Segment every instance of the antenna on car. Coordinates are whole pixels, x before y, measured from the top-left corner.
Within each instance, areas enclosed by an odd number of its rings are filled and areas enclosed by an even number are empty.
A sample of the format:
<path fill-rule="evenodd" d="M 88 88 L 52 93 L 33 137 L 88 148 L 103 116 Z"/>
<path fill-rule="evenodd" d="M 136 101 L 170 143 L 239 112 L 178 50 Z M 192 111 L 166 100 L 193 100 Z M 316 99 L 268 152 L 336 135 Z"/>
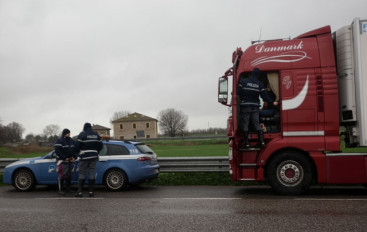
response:
<path fill-rule="evenodd" d="M 260 29 L 259 40 L 257 41 L 261 41 L 262 31 L 262 25 Z"/>

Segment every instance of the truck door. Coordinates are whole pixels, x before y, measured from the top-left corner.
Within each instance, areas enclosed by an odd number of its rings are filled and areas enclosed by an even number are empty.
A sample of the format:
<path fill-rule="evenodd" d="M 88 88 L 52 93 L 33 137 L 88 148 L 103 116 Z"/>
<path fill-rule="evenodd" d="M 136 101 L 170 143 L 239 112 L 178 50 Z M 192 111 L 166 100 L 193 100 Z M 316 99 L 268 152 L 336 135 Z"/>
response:
<path fill-rule="evenodd" d="M 282 116 L 283 130 L 283 136 L 312 136 L 323 135 L 321 131 L 318 130 L 317 123 L 317 101 L 315 83 L 315 73 L 314 69 L 303 69 L 301 70 L 289 70 L 281 72 L 280 83 L 282 102 L 281 106 L 283 114 Z"/>

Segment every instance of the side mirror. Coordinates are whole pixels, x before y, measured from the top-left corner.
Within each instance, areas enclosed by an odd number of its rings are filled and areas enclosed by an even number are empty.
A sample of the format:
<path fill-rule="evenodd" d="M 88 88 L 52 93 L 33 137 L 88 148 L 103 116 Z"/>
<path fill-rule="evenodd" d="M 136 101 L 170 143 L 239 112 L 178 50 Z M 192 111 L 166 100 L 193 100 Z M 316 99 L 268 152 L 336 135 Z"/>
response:
<path fill-rule="evenodd" d="M 227 104 L 228 100 L 228 80 L 226 76 L 222 77 L 220 77 L 218 83 L 218 102 L 222 104 Z"/>

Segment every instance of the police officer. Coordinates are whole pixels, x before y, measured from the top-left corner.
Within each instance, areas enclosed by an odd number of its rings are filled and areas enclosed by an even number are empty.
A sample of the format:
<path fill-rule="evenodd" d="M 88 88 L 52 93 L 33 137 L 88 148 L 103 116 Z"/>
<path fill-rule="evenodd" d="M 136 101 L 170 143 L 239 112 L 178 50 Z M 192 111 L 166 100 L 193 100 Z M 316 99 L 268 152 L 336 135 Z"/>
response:
<path fill-rule="evenodd" d="M 58 139 L 54 145 L 56 155 L 58 170 L 58 186 L 59 188 L 58 193 L 61 195 L 65 195 L 65 192 L 73 192 L 70 188 L 71 183 L 71 179 L 73 167 L 76 157 L 74 150 L 75 141 L 70 137 L 70 130 L 65 128 L 62 132 L 62 136 Z M 64 190 L 64 181 L 66 181 L 66 187 Z"/>
<path fill-rule="evenodd" d="M 278 102 L 274 102 L 267 94 L 262 82 L 258 79 L 260 75 L 260 70 L 255 67 L 251 73 L 250 77 L 241 79 L 237 89 L 237 93 L 241 101 L 240 106 L 240 110 L 242 126 L 243 131 L 244 135 L 244 142 L 243 146 L 246 150 L 250 147 L 248 139 L 249 123 L 251 119 L 251 121 L 256 132 L 257 130 L 260 147 L 265 147 L 265 144 L 262 131 L 260 127 L 259 118 L 259 111 L 260 103 L 259 96 L 265 101 L 271 104 L 278 105 Z"/>
<path fill-rule="evenodd" d="M 90 123 L 85 123 L 83 130 L 78 136 L 75 146 L 75 150 L 79 155 L 80 159 L 79 164 L 79 173 L 78 188 L 78 192 L 74 195 L 77 197 L 83 197 L 82 191 L 86 175 L 88 172 L 89 182 L 89 197 L 93 197 L 94 195 L 95 174 L 99 151 L 103 148 L 103 144 L 100 137 L 97 133 L 93 131 Z"/>

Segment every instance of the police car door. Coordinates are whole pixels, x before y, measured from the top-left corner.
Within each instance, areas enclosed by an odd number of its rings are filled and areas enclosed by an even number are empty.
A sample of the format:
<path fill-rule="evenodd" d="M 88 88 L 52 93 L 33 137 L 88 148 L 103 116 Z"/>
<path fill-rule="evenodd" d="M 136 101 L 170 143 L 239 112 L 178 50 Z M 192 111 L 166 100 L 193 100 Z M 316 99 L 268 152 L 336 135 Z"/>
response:
<path fill-rule="evenodd" d="M 97 162 L 96 169 L 96 177 L 95 177 L 97 184 L 101 184 L 103 181 L 103 174 L 109 159 L 109 157 L 107 154 L 107 145 L 105 144 L 103 144 L 103 148 L 102 149 L 99 153 L 99 161 Z"/>
<path fill-rule="evenodd" d="M 41 159 L 35 161 L 33 165 L 37 165 L 38 172 L 35 173 L 37 181 L 40 184 L 57 184 L 58 173 L 57 172 L 56 155 L 54 151 L 51 152 Z"/>
<path fill-rule="evenodd" d="M 124 165 L 126 158 L 130 153 L 128 149 L 124 146 L 119 144 L 104 144 L 104 148 L 100 151 L 99 162 L 97 162 L 96 173 L 96 178 L 97 184 L 103 182 L 103 176 L 106 171 L 110 168 L 116 168 L 124 170 Z"/>

